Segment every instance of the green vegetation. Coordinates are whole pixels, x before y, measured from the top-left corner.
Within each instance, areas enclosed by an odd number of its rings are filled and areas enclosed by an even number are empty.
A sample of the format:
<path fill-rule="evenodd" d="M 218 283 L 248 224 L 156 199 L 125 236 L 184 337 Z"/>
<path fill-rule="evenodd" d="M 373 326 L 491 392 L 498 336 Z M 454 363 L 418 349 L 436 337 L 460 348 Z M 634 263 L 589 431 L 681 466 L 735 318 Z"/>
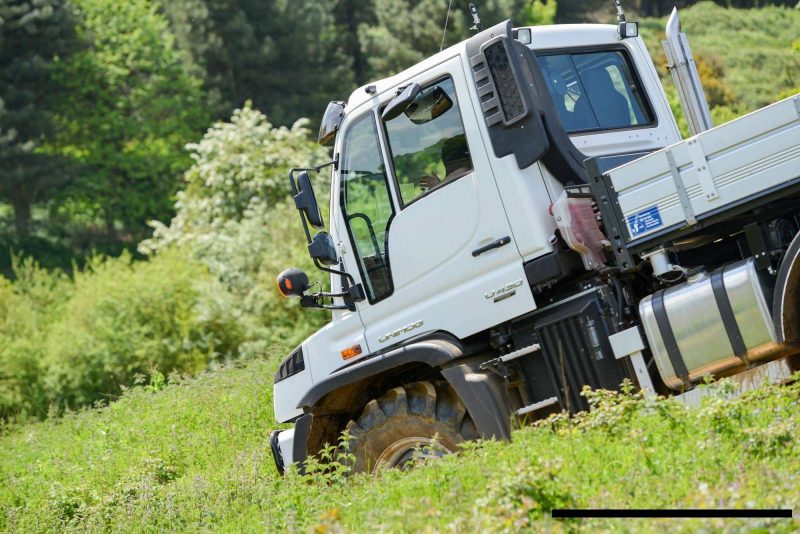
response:
<path fill-rule="evenodd" d="M 121 239 L 138 241 L 148 234 L 147 219 L 168 217 L 171 212 L 173 196 L 179 188 L 179 175 L 192 163 L 183 147 L 187 141 L 200 135 L 211 119 L 204 109 L 200 82 L 186 72 L 165 19 L 158 13 L 157 6 L 148 0 L 131 0 L 120 4 L 99 0 L 71 0 L 80 22 L 76 32 L 85 46 L 68 60 L 56 64 L 52 74 L 62 89 L 57 98 L 58 111 L 54 118 L 56 133 L 41 151 L 67 159 L 75 177 L 54 193 L 54 211 L 49 222 L 63 221 L 68 225 L 85 219 L 99 225 L 112 242 L 117 231 L 128 233 Z"/>
<path fill-rule="evenodd" d="M 186 71 L 181 54 L 176 48 L 165 18 L 158 11 L 158 5 L 148 0 L 135 0 L 119 5 L 100 0 L 43 0 L 30 3 L 10 1 L 0 3 L 0 98 L 6 111 L 0 118 L 4 141 L 0 146 L 0 200 L 13 207 L 13 221 L 0 220 L 0 242 L 45 261 L 48 267 L 69 268 L 73 260 L 81 261 L 95 249 L 115 254 L 146 236 L 148 218 L 169 218 L 182 171 L 191 163 L 182 145 L 200 135 L 210 120 L 204 107 L 201 83 Z M 35 254 L 48 249 L 51 254 Z"/>
<path fill-rule="evenodd" d="M 93 259 L 84 271 L 70 279 L 63 275 L 47 273 L 29 262 L 17 266 L 17 282 L 0 284 L 0 366 L 3 375 L 0 381 L 0 419 L 21 419 L 59 414 L 65 410 L 115 400 L 126 385 L 132 385 L 142 376 L 176 370 L 196 372 L 206 368 L 208 364 L 236 354 L 244 336 L 236 317 L 225 309 L 225 300 L 217 297 L 222 292 L 214 289 L 214 281 L 202 264 L 188 262 L 180 253 L 168 253 L 148 262 L 132 262 L 129 256 Z"/>
<path fill-rule="evenodd" d="M 651 402 L 630 395 L 599 392 L 589 394 L 595 410 L 571 420 L 561 417 L 515 432 L 513 443 L 485 442 L 471 443 L 465 451 L 410 471 L 349 478 L 313 469 L 308 476 L 277 476 L 269 450 L 267 430 L 276 426 L 271 413 L 271 381 L 278 355 L 189 380 L 174 376 L 166 387 L 162 377 L 132 389 L 111 406 L 21 428 L 0 438 L 0 530 L 5 531 L 199 531 L 301 531 L 313 526 L 323 531 L 519 531 L 627 530 L 639 532 L 749 531 L 792 532 L 800 528 L 798 520 L 559 521 L 549 518 L 553 507 L 800 508 L 797 486 L 800 468 L 800 383 L 757 391 L 735 401 L 725 398 L 726 385 L 700 409 L 690 409 L 673 400 Z"/>
<path fill-rule="evenodd" d="M 235 113 L 231 123 L 217 123 L 199 144 L 189 146 L 195 164 L 185 173 L 187 188 L 179 197 L 177 214 L 169 227 L 157 223 L 155 236 L 140 246 L 150 261 L 134 261 L 128 253 L 116 258 L 95 257 L 70 277 L 58 271 L 48 272 L 29 260 L 17 261 L 14 269 L 15 283 L 0 279 L 0 419 L 22 421 L 115 400 L 124 387 L 130 387 L 140 379 L 177 372 L 195 373 L 233 358 L 248 358 L 262 354 L 273 343 L 294 344 L 326 320 L 324 313 L 307 313 L 282 299 L 274 289 L 275 274 L 291 263 L 314 273 L 303 243 L 295 209 L 284 200 L 283 182 L 290 166 L 324 159 L 320 149 L 307 141 L 308 133 L 301 121 L 291 128 L 274 128 L 262 114 L 248 107 Z"/>
<path fill-rule="evenodd" d="M 518 529 L 571 530 L 585 524 L 553 522 L 548 515 L 552 506 L 646 507 L 800 507 L 796 490 L 800 469 L 800 386 L 763 391 L 734 402 L 717 400 L 694 412 L 670 401 L 655 404 L 628 396 L 595 393 L 596 413 L 517 432 L 514 444 L 478 443 L 458 455 L 414 471 L 348 479 L 322 469 L 281 479 L 275 475 L 265 433 L 272 427 L 271 382 L 277 359 L 327 320 L 327 314 L 282 301 L 273 287 L 276 272 L 295 265 L 315 276 L 285 183 L 289 167 L 324 162 L 330 154 L 314 144 L 305 116 L 317 117 L 328 99 L 345 98 L 354 86 L 401 69 L 440 49 L 445 2 L 437 0 L 306 1 L 260 0 L 135 0 L 112 3 L 102 0 L 0 0 L 0 269 L 8 278 L 0 278 L 0 531 L 298 529 L 316 525 L 325 530 Z M 778 7 L 739 12 L 704 2 L 681 12 L 717 123 L 800 91 L 800 11 Z M 530 24 L 591 18 L 592 2 L 498 0 L 480 3 L 485 25 L 510 16 Z M 632 530 L 753 528 L 790 532 L 800 528 L 795 522 L 631 523 Z M 464 5 L 453 5 L 444 45 L 469 36 L 470 19 Z M 642 20 L 641 32 L 659 66 L 664 18 Z M 638 1 L 632 11 L 664 16 L 664 6 Z M 326 210 L 325 173 L 316 176 L 322 210 Z M 587 522 L 589 530 L 623 527 L 621 522 Z M 665 70 L 664 83 L 678 116 L 680 107 Z M 234 111 L 230 121 L 208 124 Z"/>
<path fill-rule="evenodd" d="M 794 94 L 800 92 L 800 48 L 796 39 L 800 25 L 800 10 L 774 6 L 747 10 L 725 9 L 705 0 L 681 12 L 682 31 L 687 34 L 709 104 L 715 124 L 720 124 Z M 665 36 L 666 17 L 642 20 L 640 24 L 640 32 L 662 76 L 662 81 L 684 136 L 689 134 L 671 77 L 666 68 L 667 61 L 661 43 Z"/>

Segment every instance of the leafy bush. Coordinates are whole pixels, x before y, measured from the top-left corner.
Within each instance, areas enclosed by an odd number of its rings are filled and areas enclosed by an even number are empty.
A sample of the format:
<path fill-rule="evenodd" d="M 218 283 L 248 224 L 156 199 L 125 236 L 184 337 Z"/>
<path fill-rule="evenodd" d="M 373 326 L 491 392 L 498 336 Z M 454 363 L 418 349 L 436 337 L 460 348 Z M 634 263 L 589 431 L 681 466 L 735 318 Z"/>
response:
<path fill-rule="evenodd" d="M 133 262 L 128 254 L 116 259 L 94 259 L 83 272 L 76 273 L 74 293 L 64 306 L 62 316 L 48 331 L 43 362 L 45 369 L 45 383 L 49 396 L 59 411 L 89 404 L 99 400 L 114 400 L 121 392 L 123 386 L 132 386 L 139 376 L 145 376 L 155 371 L 166 374 L 176 370 L 195 373 L 205 368 L 208 364 L 234 354 L 241 338 L 241 330 L 233 315 L 227 312 L 225 299 L 217 300 L 213 281 L 205 268 L 175 250 L 144 262 Z"/>
<path fill-rule="evenodd" d="M 215 280 L 204 266 L 176 249 L 145 262 L 134 262 L 129 255 L 113 259 L 97 257 L 71 279 L 64 274 L 47 272 L 31 261 L 16 262 L 14 284 L 0 277 L 0 420 L 23 420 L 116 399 L 124 389 L 149 378 L 154 384 L 173 371 L 195 373 L 214 363 L 236 356 L 243 337 L 243 330 L 229 295 Z"/>
<path fill-rule="evenodd" d="M 43 342 L 49 328 L 63 313 L 64 304 L 72 295 L 72 287 L 66 275 L 49 273 L 41 269 L 31 260 L 14 260 L 14 271 L 16 280 L 13 284 L 0 276 L 0 421 L 15 417 L 41 416 L 47 413 L 48 402 L 42 379 L 43 370 L 42 361 L 46 352 Z"/>
<path fill-rule="evenodd" d="M 288 175 L 290 168 L 318 164 L 327 158 L 324 149 L 308 141 L 309 134 L 304 120 L 297 121 L 291 128 L 272 126 L 263 114 L 248 105 L 234 112 L 230 123 L 216 123 L 198 144 L 188 145 L 195 163 L 185 176 L 186 186 L 176 205 L 177 215 L 168 226 L 154 221 L 154 237 L 140 245 L 140 251 L 155 255 L 176 246 L 185 247 L 208 268 L 232 297 L 248 341 L 240 349 L 245 356 L 262 353 L 271 342 L 283 341 L 292 345 L 325 321 L 326 314 L 300 310 L 296 302 L 288 303 L 277 294 L 275 276 L 286 267 L 299 267 L 311 272 L 314 268 L 308 257 L 297 213 L 289 199 Z M 325 207 L 327 194 L 319 196 L 320 204 Z"/>

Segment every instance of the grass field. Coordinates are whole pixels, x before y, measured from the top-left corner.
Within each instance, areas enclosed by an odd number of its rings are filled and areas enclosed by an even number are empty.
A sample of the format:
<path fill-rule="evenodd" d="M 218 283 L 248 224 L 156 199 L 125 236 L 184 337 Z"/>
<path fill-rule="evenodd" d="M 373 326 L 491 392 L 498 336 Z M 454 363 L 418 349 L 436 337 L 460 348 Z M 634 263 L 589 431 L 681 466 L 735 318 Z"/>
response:
<path fill-rule="evenodd" d="M 649 401 L 632 394 L 589 393 L 594 411 L 573 418 L 559 417 L 515 432 L 511 444 L 491 441 L 468 444 L 461 453 L 406 471 L 352 477 L 312 467 L 309 475 L 277 475 L 268 444 L 269 431 L 277 427 L 272 410 L 272 381 L 277 362 L 289 350 L 275 346 L 271 355 L 191 378 L 166 380 L 158 373 L 111 405 L 25 425 L 0 426 L 0 532 L 125 531 L 238 532 L 242 531 L 393 532 L 541 531 L 546 532 L 800 532 L 800 383 L 756 391 L 732 401 L 724 397 L 730 385 L 720 384 L 701 408 L 689 409 L 673 400 Z M 195 272 L 152 262 L 136 286 L 114 270 L 75 286 L 83 291 L 66 312 L 60 306 L 70 298 L 41 283 L 16 292 L 58 305 L 30 318 L 31 298 L 10 309 L 4 333 L 20 345 L 4 344 L 14 358 L 42 354 L 64 371 L 54 377 L 92 377 L 76 361 L 101 369 L 96 376 L 112 376 L 95 353 L 105 347 L 121 370 L 135 369 L 132 356 L 152 358 L 159 346 L 167 356 L 186 357 L 186 347 L 168 339 L 176 331 L 173 293 L 153 287 L 178 288 L 163 272 L 192 282 Z M 799 11 L 774 7 L 739 13 L 704 3 L 683 11 L 685 26 L 697 58 L 702 58 L 719 105 L 712 110 L 720 122 L 770 102 L 798 86 L 800 68 Z M 600 508 L 793 508 L 795 519 L 723 520 L 553 520 L 550 512 L 557 507 Z M 269 304 L 269 317 L 257 315 L 271 327 L 283 327 L 257 338 L 258 350 L 284 333 L 301 339 L 307 323 Z M 653 54 L 658 56 L 664 19 L 643 21 L 642 31 Z M 130 315 L 108 312 L 130 308 L 103 304 L 109 300 L 136 304 L 138 295 L 157 295 L 152 306 L 133 307 Z M 29 400 L 32 380 L 25 379 L 15 396 Z M 232 322 L 216 324 L 220 333 L 231 333 Z M 198 335 L 195 353 L 200 355 L 207 337 Z M 8 283 L 4 306 L 10 302 L 13 287 Z M 29 368 L 42 372 L 33 356 Z M 152 319 L 160 328 L 146 329 Z M 20 334 L 7 325 L 18 324 Z"/>
<path fill-rule="evenodd" d="M 563 418 L 516 432 L 512 443 L 478 442 L 456 455 L 419 467 L 411 472 L 347 478 L 318 472 L 302 477 L 294 474 L 281 478 L 276 473 L 267 442 L 268 431 L 276 426 L 272 416 L 271 383 L 276 360 L 258 361 L 168 385 L 138 386 L 113 405 L 9 430 L 0 439 L 0 531 L 298 531 L 347 532 L 406 531 L 591 531 L 616 530 L 660 532 L 733 531 L 793 532 L 800 529 L 800 520 L 554 520 L 549 517 L 553 507 L 800 508 L 800 384 L 757 391 L 735 401 L 712 398 L 700 409 L 688 409 L 674 401 L 649 402 L 629 395 L 594 394 L 595 411 L 571 420 Z"/>

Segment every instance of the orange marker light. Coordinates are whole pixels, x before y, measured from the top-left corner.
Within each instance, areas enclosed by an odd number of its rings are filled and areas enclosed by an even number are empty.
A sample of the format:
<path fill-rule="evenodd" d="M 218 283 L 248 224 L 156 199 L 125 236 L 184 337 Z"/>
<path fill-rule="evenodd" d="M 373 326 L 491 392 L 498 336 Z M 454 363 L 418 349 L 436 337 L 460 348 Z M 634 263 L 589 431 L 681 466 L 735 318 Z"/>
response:
<path fill-rule="evenodd" d="M 281 281 L 280 277 L 277 281 L 277 285 L 276 283 L 279 292 L 284 298 L 288 298 L 288 296 L 281 285 Z"/>
<path fill-rule="evenodd" d="M 341 351 L 341 355 L 344 360 L 347 360 L 359 355 L 363 352 L 360 345 L 355 345 L 345 349 Z"/>

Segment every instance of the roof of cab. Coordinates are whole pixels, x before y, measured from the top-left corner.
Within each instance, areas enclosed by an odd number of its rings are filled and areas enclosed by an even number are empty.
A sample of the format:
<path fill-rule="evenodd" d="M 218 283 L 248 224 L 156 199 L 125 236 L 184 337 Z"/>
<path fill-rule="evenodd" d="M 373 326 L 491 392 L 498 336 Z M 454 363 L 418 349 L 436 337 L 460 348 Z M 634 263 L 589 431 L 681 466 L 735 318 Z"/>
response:
<path fill-rule="evenodd" d="M 562 25 L 535 26 L 531 27 L 532 32 L 532 43 L 528 46 L 535 50 L 544 50 L 557 48 L 576 47 L 610 44 L 620 42 L 617 31 L 617 26 L 613 25 L 591 24 L 566 24 Z M 464 54 L 466 49 L 466 41 L 462 41 L 422 61 L 395 75 L 369 83 L 356 89 L 349 97 L 345 110 L 346 114 L 367 102 L 376 99 L 381 99 L 381 95 L 390 90 L 409 78 L 426 71 L 447 60 Z M 366 89 L 371 86 L 375 86 L 375 92 L 368 93 Z"/>

